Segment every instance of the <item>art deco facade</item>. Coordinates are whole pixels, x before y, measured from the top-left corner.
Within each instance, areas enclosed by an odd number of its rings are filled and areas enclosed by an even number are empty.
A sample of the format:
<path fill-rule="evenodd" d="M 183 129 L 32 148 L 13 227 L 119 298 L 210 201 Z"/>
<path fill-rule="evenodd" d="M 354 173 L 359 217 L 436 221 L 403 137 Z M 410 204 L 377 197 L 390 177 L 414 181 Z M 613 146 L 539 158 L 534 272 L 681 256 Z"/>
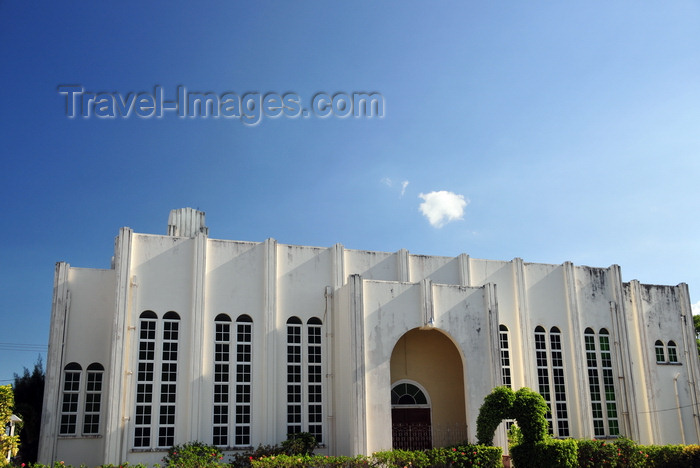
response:
<path fill-rule="evenodd" d="M 409 444 L 406 427 L 421 435 L 422 447 L 475 438 L 477 413 L 484 397 L 496 386 L 529 387 L 540 392 L 551 406 L 551 431 L 556 437 L 614 437 L 621 433 L 642 443 L 700 443 L 697 381 L 699 370 L 687 285 L 661 286 L 622 281 L 619 267 L 593 268 L 567 263 L 556 265 L 474 259 L 464 254 L 453 258 L 344 249 L 340 244 L 325 248 L 281 244 L 272 239 L 256 242 L 209 239 L 203 213 L 185 208 L 170 213 L 167 235 L 140 234 L 123 227 L 116 239 L 112 268 L 105 270 L 76 268 L 61 262 L 56 267 L 40 452 L 40 461 L 63 460 L 67 463 L 157 463 L 171 445 L 199 439 L 230 451 L 283 441 L 289 432 L 312 432 L 322 444 L 319 453 L 352 455 Z M 505 444 L 505 433 L 500 429 L 496 441 Z"/>

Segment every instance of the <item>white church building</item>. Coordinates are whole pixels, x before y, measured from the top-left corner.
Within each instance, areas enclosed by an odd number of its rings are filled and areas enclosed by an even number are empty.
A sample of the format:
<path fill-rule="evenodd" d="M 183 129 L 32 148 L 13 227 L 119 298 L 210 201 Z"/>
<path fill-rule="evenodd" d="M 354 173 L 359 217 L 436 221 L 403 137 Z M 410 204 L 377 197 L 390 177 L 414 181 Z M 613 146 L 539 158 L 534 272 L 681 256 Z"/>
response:
<path fill-rule="evenodd" d="M 290 432 L 311 432 L 320 443 L 317 453 L 352 455 L 387 449 L 436 446 L 463 441 L 476 442 L 476 418 L 484 398 L 495 386 L 529 387 L 542 394 L 550 406 L 551 433 L 556 437 L 609 438 L 624 435 L 644 444 L 700 443 L 697 381 L 700 373 L 687 285 L 661 286 L 622 281 L 620 267 L 595 268 L 564 263 L 560 265 L 475 259 L 465 254 L 454 257 L 415 255 L 403 249 L 392 253 L 346 249 L 341 245 L 314 247 L 282 244 L 272 239 L 255 242 L 210 239 L 203 212 L 189 208 L 171 211 L 166 235 L 136 233 L 125 227 L 118 232 L 111 269 L 85 269 L 62 262 L 56 264 L 39 461 L 95 465 L 103 463 L 158 463 L 172 445 L 196 440 L 219 446 L 227 453 L 285 440 Z M 505 430 L 500 429 L 495 441 L 505 447 Z"/>

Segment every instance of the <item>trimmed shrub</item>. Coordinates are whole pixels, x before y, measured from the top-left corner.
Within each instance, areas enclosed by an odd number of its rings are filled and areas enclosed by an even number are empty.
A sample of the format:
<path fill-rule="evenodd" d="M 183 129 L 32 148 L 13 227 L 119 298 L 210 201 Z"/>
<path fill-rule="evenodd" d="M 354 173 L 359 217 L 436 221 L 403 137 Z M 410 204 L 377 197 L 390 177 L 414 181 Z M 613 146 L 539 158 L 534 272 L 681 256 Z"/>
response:
<path fill-rule="evenodd" d="M 577 440 L 578 450 L 578 466 L 582 468 L 596 468 L 602 466 L 609 466 L 614 467 L 617 463 L 617 447 L 612 443 L 600 440 Z"/>
<path fill-rule="evenodd" d="M 546 419 L 546 415 L 549 409 L 543 397 L 538 393 L 524 386 L 516 392 L 513 404 L 512 415 L 516 419 L 521 431 L 523 439 L 523 444 L 530 445 L 545 440 L 548 435 L 548 424 Z"/>
<path fill-rule="evenodd" d="M 649 456 L 644 450 L 644 447 L 640 446 L 630 439 L 623 437 L 621 437 L 612 444 L 617 448 L 617 466 L 623 468 L 641 468 L 647 466 L 647 460 Z"/>
<path fill-rule="evenodd" d="M 197 441 L 174 446 L 169 449 L 167 454 L 163 459 L 164 466 L 171 468 L 181 467 L 190 468 L 207 468 L 220 466 L 223 455 L 219 448 Z"/>
<path fill-rule="evenodd" d="M 493 437 L 496 429 L 503 420 L 511 417 L 512 409 L 515 398 L 515 394 L 509 387 L 501 386 L 493 389 L 491 393 L 485 397 L 477 418 L 477 435 L 478 443 L 489 446 L 493 444 Z"/>
<path fill-rule="evenodd" d="M 314 436 L 307 432 L 302 432 L 298 433 L 288 434 L 287 439 L 281 444 L 285 453 L 289 455 L 295 455 L 299 454 L 306 455 L 312 455 L 314 450 L 318 445 Z"/>

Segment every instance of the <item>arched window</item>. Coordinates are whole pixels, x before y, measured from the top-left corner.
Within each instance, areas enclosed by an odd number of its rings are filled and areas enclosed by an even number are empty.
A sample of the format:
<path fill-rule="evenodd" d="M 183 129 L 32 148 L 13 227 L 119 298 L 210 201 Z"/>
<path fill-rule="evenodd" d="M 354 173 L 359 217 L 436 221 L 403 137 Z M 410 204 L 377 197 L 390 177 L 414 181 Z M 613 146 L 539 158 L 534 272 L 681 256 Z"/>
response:
<path fill-rule="evenodd" d="M 292 317 L 287 322 L 287 433 L 309 432 L 316 438 L 317 443 L 323 443 L 323 389 L 322 348 L 323 324 L 321 320 L 315 317 L 309 319 L 306 324 L 306 333 L 302 336 L 303 321 L 296 317 Z"/>
<path fill-rule="evenodd" d="M 302 323 L 300 319 L 296 317 L 292 317 L 287 322 L 287 434 L 302 433 L 302 347 L 301 343 L 302 333 Z"/>
<path fill-rule="evenodd" d="M 145 311 L 140 315 L 139 324 L 138 367 L 136 383 L 136 399 L 134 429 L 134 447 L 139 448 L 151 447 L 151 426 L 153 419 L 154 368 L 155 362 L 157 315 L 152 311 Z"/>
<path fill-rule="evenodd" d="M 318 443 L 323 443 L 322 417 L 322 323 L 320 319 L 314 317 L 308 320 L 307 325 L 307 357 L 308 361 L 307 365 L 308 373 L 307 377 L 308 381 L 308 432 L 312 434 Z"/>
<path fill-rule="evenodd" d="M 177 380 L 177 369 L 180 316 L 175 312 L 171 311 L 165 314 L 163 318 L 162 352 L 160 394 L 158 439 L 158 447 L 167 448 L 174 446 Z"/>
<path fill-rule="evenodd" d="M 602 328 L 599 333 L 600 354 L 601 360 L 601 366 L 603 377 L 603 385 L 606 407 L 606 416 L 608 424 L 609 435 L 619 435 L 619 424 L 616 406 L 615 383 L 612 364 L 612 353 L 610 345 L 610 337 L 608 331 Z"/>
<path fill-rule="evenodd" d="M 561 338 L 561 331 L 556 327 L 552 327 L 550 331 L 550 336 L 551 356 L 555 403 L 555 412 L 558 437 L 568 437 L 569 433 L 568 416 L 566 390 L 564 374 L 563 357 Z"/>
<path fill-rule="evenodd" d="M 671 363 L 678 363 L 677 347 L 674 341 L 669 341 L 667 346 L 668 356 L 668 362 Z"/>
<path fill-rule="evenodd" d="M 85 403 L 83 426 L 83 434 L 88 435 L 94 435 L 99 433 L 100 417 L 102 389 L 102 384 L 104 371 L 104 367 L 98 363 L 92 363 L 87 367 L 86 380 Z"/>
<path fill-rule="evenodd" d="M 395 384 L 391 391 L 391 402 L 392 406 L 409 406 L 418 407 L 429 406 L 428 400 L 423 390 L 413 383 L 405 382 Z"/>
<path fill-rule="evenodd" d="M 658 363 L 664 363 L 666 362 L 665 355 L 664 345 L 662 341 L 658 339 L 655 343 L 655 347 L 656 361 Z"/>
<path fill-rule="evenodd" d="M 215 319 L 214 365 L 214 392 L 213 421 L 213 444 L 217 446 L 228 447 L 229 407 L 230 378 L 231 374 L 229 362 L 230 358 L 231 336 L 231 319 L 228 315 L 220 314 Z"/>
<path fill-rule="evenodd" d="M 502 323 L 499 327 L 499 334 L 500 352 L 502 376 L 502 384 L 510 389 L 512 384 L 511 373 L 511 369 L 509 351 L 509 329 L 504 325 Z"/>
<path fill-rule="evenodd" d="M 619 425 L 617 413 L 609 334 L 606 329 L 601 329 L 599 333 L 599 350 L 596 346 L 595 332 L 591 328 L 587 328 L 584 334 L 588 375 L 589 388 L 592 406 L 592 414 L 595 437 L 614 436 L 619 434 Z M 600 377 L 602 374 L 602 383 Z"/>
<path fill-rule="evenodd" d="M 545 400 L 550 409 L 547 418 L 552 434 L 559 437 L 569 437 L 568 415 L 563 363 L 563 357 L 560 331 L 556 326 L 550 329 L 548 342 L 545 329 L 541 326 L 535 328 L 535 343 L 536 363 L 538 379 L 538 390 Z M 550 381 L 550 374 L 553 376 Z M 554 399 L 554 406 L 551 404 Z"/>
<path fill-rule="evenodd" d="M 76 435 L 79 403 L 80 391 L 80 384 L 82 368 L 79 364 L 72 362 L 64 366 L 63 383 L 63 393 L 61 411 L 61 418 L 60 422 L 59 435 Z"/>
<path fill-rule="evenodd" d="M 240 315 L 236 321 L 236 381 L 235 412 L 234 428 L 235 434 L 235 446 L 240 447 L 251 445 L 251 397 L 252 367 L 252 329 L 253 323 L 251 318 L 247 315 Z"/>
<path fill-rule="evenodd" d="M 548 413 L 547 418 L 550 425 L 550 431 L 552 426 L 551 415 L 551 398 L 549 372 L 548 353 L 546 335 L 545 329 L 539 325 L 535 330 L 535 352 L 538 383 L 538 390 L 539 392 L 545 400 L 550 410 Z"/>

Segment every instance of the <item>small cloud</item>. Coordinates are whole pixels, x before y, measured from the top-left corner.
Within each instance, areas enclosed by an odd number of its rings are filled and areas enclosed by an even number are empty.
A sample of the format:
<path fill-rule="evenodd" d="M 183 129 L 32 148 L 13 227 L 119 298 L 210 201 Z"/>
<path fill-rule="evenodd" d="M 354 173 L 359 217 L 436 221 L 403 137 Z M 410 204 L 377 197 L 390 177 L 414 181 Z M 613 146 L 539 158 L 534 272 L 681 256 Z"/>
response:
<path fill-rule="evenodd" d="M 465 200 L 464 196 L 447 191 L 434 191 L 426 194 L 421 193 L 418 197 L 425 201 L 419 205 L 420 211 L 428 220 L 433 227 L 440 228 L 447 223 L 453 221 L 463 219 L 464 211 L 469 201 Z"/>
<path fill-rule="evenodd" d="M 697 302 L 691 305 L 692 313 L 694 315 L 700 315 L 700 301 Z"/>
<path fill-rule="evenodd" d="M 388 187 L 392 187 L 393 183 L 393 182 L 390 178 L 386 177 L 384 177 L 381 179 L 381 183 L 382 183 L 388 186 Z"/>
<path fill-rule="evenodd" d="M 409 184 L 409 181 L 406 180 L 401 183 L 401 197 L 403 197 L 405 193 L 406 189 Z"/>

